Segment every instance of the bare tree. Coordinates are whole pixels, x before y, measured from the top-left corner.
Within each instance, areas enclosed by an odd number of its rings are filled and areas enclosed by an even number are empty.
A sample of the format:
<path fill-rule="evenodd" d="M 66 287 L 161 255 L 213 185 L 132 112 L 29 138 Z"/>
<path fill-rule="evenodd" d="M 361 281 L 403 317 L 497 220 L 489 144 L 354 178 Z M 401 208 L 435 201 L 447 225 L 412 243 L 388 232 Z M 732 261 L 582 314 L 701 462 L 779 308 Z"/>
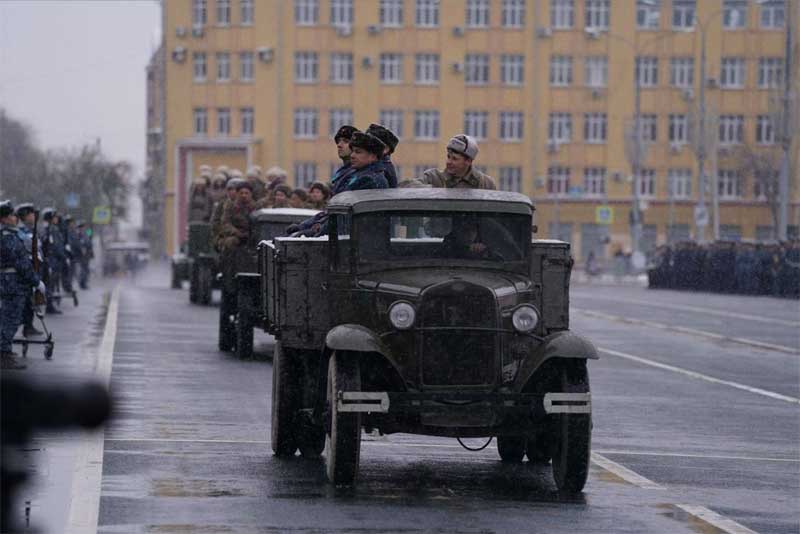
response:
<path fill-rule="evenodd" d="M 773 237 L 776 238 L 779 225 L 780 201 L 780 170 L 782 154 L 780 146 L 755 148 L 749 144 L 745 144 L 738 147 L 734 153 L 734 157 L 738 167 L 742 170 L 745 175 L 753 176 L 754 197 L 764 198 L 770 209 L 773 223 Z"/>

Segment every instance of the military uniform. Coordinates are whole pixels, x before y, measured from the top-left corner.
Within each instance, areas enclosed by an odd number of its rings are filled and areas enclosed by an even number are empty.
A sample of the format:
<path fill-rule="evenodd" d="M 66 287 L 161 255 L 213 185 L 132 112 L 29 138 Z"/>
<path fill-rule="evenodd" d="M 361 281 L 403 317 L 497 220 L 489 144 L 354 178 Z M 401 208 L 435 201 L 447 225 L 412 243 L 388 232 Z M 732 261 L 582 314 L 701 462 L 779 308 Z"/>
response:
<path fill-rule="evenodd" d="M 472 167 L 464 177 L 457 177 L 450 174 L 443 170 L 433 168 L 425 170 L 421 178 L 422 182 L 437 188 L 461 188 L 484 189 L 494 190 L 497 189 L 494 181 L 491 177 Z"/>
<path fill-rule="evenodd" d="M 79 227 L 79 241 L 82 254 L 80 264 L 79 285 L 81 289 L 88 289 L 88 285 L 90 273 L 89 263 L 94 256 L 92 238 L 87 234 L 85 229 L 82 224 Z"/>

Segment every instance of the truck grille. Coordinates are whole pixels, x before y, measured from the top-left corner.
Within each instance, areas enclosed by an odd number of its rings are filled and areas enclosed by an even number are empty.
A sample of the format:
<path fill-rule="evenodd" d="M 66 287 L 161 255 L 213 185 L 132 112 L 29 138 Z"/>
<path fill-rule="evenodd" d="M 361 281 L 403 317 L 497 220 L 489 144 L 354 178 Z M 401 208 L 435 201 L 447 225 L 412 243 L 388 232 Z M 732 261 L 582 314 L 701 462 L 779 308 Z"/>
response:
<path fill-rule="evenodd" d="M 433 288 L 425 293 L 419 308 L 419 325 L 421 329 L 421 352 L 422 382 L 426 385 L 436 386 L 481 385 L 495 383 L 496 332 L 476 330 L 479 328 L 492 329 L 497 328 L 497 316 L 494 295 L 485 288 L 457 281 Z"/>

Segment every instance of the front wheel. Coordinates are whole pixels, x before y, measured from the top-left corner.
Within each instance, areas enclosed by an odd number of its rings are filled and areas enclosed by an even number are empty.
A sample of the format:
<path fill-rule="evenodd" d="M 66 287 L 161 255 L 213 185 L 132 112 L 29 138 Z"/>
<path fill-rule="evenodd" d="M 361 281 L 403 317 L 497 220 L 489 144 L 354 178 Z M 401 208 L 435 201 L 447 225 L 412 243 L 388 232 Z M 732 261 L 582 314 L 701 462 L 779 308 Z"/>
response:
<path fill-rule="evenodd" d="M 235 311 L 234 302 L 234 298 L 223 290 L 220 304 L 219 319 L 218 347 L 220 351 L 231 351 L 234 347 L 236 334 L 234 325 L 231 316 Z"/>
<path fill-rule="evenodd" d="M 359 362 L 352 354 L 337 352 L 331 356 L 329 365 L 327 383 L 327 399 L 330 427 L 327 434 L 326 445 L 327 476 L 334 485 L 352 485 L 355 481 L 358 470 L 360 458 L 361 426 L 361 413 L 339 412 L 337 400 L 339 392 L 361 391 L 361 383 Z"/>
<path fill-rule="evenodd" d="M 236 343 L 235 352 L 237 357 L 241 359 L 247 359 L 252 358 L 253 354 L 254 332 L 254 320 L 249 301 L 251 297 L 239 291 L 237 297 L 237 315 L 235 328 L 236 332 Z"/>
<path fill-rule="evenodd" d="M 289 359 L 278 342 L 275 347 L 272 366 L 271 446 L 276 456 L 283 457 L 292 457 L 297 449 L 297 444 L 292 427 L 298 405 L 297 382 L 297 374 L 294 370 L 294 362 Z"/>
<path fill-rule="evenodd" d="M 190 302 L 194 304 L 198 303 L 199 277 L 198 271 L 199 271 L 197 264 L 193 262 L 190 267 L 189 294 L 189 298 Z"/>
<path fill-rule="evenodd" d="M 213 275 L 212 270 L 209 265 L 204 265 L 199 268 L 198 279 L 198 292 L 197 296 L 198 302 L 203 305 L 208 305 L 211 303 L 212 293 L 212 279 Z"/>
<path fill-rule="evenodd" d="M 497 449 L 500 457 L 503 462 L 513 463 L 517 463 L 521 462 L 525 454 L 526 446 L 526 441 L 524 437 L 515 437 L 497 436 L 496 440 L 497 444 Z"/>
<path fill-rule="evenodd" d="M 181 289 L 181 279 L 178 274 L 178 270 L 175 264 L 172 264 L 171 269 L 171 289 Z"/>
<path fill-rule="evenodd" d="M 570 493 L 576 493 L 581 491 L 585 485 L 588 475 L 591 447 L 591 437 L 592 423 L 591 414 L 555 414 L 554 419 L 554 430 L 552 452 L 552 466 L 554 478 L 559 491 Z M 585 361 L 572 361 L 561 369 L 560 379 L 562 392 L 573 393 L 586 393 L 590 391 L 588 375 Z"/>

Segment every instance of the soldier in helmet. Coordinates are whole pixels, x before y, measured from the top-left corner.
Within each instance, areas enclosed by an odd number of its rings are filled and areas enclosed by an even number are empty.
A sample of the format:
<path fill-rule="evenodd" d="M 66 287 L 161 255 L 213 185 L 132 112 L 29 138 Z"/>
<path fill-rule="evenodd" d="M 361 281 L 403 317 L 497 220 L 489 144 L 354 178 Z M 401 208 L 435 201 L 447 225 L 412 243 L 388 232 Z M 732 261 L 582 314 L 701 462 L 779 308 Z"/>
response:
<path fill-rule="evenodd" d="M 425 170 L 420 180 L 434 187 L 449 188 L 467 188 L 496 190 L 495 181 L 489 176 L 479 171 L 473 167 L 473 163 L 478 153 L 478 145 L 474 138 L 460 133 L 449 140 L 446 150 L 446 170 L 432 169 Z"/>
<path fill-rule="evenodd" d="M 17 227 L 18 233 L 24 244 L 30 261 L 33 262 L 33 244 L 34 230 L 36 223 L 37 211 L 34 205 L 30 203 L 23 203 L 16 207 Z M 25 299 L 22 318 L 23 324 L 23 335 L 26 337 L 34 337 L 43 335 L 43 332 L 37 329 L 33 324 L 34 316 L 33 304 L 31 299 Z M 37 236 L 37 259 L 41 265 L 42 259 L 42 249 L 41 242 Z"/>
<path fill-rule="evenodd" d="M 87 230 L 86 224 L 82 221 L 78 221 L 77 227 L 78 231 L 79 241 L 82 253 L 80 262 L 79 283 L 80 288 L 84 290 L 88 289 L 88 284 L 90 273 L 90 268 L 89 264 L 94 255 L 92 241 L 91 237 Z"/>
<path fill-rule="evenodd" d="M 62 314 L 56 305 L 60 296 L 57 294 L 65 250 L 60 227 L 60 217 L 55 208 L 50 207 L 42 210 L 43 225 L 42 230 L 42 249 L 45 262 L 42 269 L 43 279 L 47 286 L 48 290 L 46 297 L 46 313 L 51 314 Z"/>

